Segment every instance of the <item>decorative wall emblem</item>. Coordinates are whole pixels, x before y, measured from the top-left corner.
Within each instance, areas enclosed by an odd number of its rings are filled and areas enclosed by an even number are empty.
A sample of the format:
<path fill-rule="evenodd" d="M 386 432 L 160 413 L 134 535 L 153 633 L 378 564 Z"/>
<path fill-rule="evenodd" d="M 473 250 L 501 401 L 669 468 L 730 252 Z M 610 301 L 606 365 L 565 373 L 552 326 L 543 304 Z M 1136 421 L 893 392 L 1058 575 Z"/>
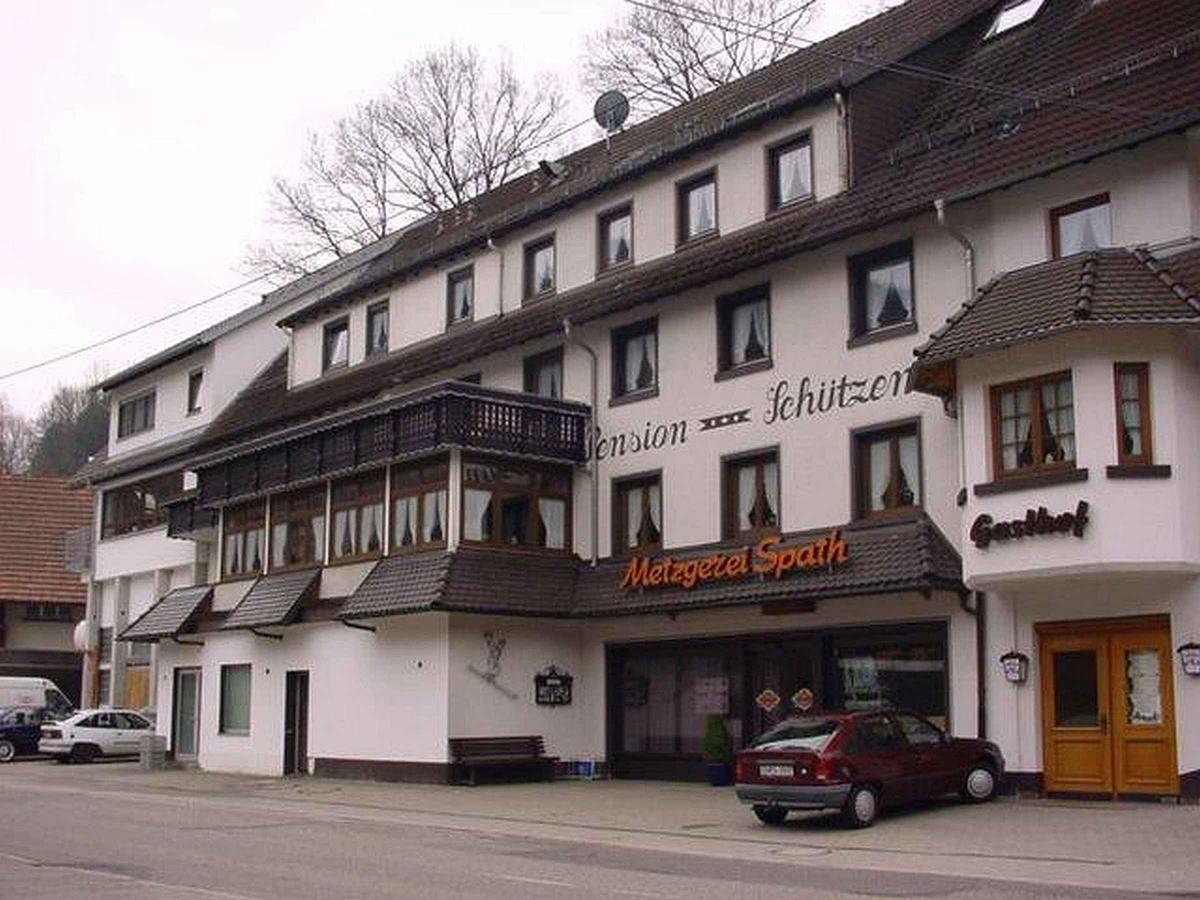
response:
<path fill-rule="evenodd" d="M 771 713 L 780 705 L 782 699 L 774 690 L 767 688 L 755 697 L 755 703 L 766 712 Z"/>
<path fill-rule="evenodd" d="M 988 514 L 980 514 L 971 526 L 969 537 L 979 549 L 986 549 L 991 543 L 1033 536 L 1068 533 L 1078 538 L 1082 538 L 1089 520 L 1089 503 L 1080 500 L 1074 512 L 1050 514 L 1044 506 L 1035 510 L 1030 507 L 1023 518 L 997 522 Z"/>
<path fill-rule="evenodd" d="M 749 423 L 751 410 L 748 408 L 739 410 L 700 418 L 700 431 L 707 431 L 738 424 Z"/>
<path fill-rule="evenodd" d="M 486 663 L 483 670 L 470 663 L 466 669 L 511 699 L 518 699 L 518 693 L 498 683 L 498 678 L 501 672 L 501 659 L 506 643 L 506 639 L 499 635 L 488 630 L 483 634 L 486 650 Z"/>
<path fill-rule="evenodd" d="M 805 687 L 798 690 L 791 698 L 793 704 L 796 709 L 802 712 L 806 712 L 812 709 L 815 703 L 815 695 L 811 689 Z"/>

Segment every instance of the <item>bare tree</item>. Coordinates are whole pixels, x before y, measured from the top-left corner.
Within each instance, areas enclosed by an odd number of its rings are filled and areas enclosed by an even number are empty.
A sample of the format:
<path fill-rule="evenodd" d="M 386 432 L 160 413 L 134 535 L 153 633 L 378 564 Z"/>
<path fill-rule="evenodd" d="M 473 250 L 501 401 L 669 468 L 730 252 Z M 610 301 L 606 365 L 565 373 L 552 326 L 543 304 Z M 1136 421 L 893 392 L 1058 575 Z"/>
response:
<path fill-rule="evenodd" d="M 109 408 L 107 402 L 91 383 L 81 385 L 58 385 L 52 397 L 41 407 L 35 423 L 35 439 L 29 455 L 29 471 L 39 474 L 72 475 L 94 454 L 107 444 L 109 424 Z"/>
<path fill-rule="evenodd" d="M 795 51 L 781 39 L 807 23 L 820 0 L 646 0 L 612 25 L 586 38 L 582 82 L 592 94 L 615 88 L 636 99 L 635 109 L 643 116 L 656 113 L 688 101 Z"/>
<path fill-rule="evenodd" d="M 407 65 L 380 97 L 356 107 L 325 136 L 311 135 L 298 178 L 275 178 L 272 195 L 273 224 L 280 228 L 280 238 L 252 247 L 245 260 L 253 272 L 296 276 L 375 241 L 409 221 L 461 204 L 528 168 L 557 132 L 565 102 L 557 86 L 545 76 L 523 85 L 506 58 L 488 63 L 474 48 L 449 45 Z"/>
<path fill-rule="evenodd" d="M 3 396 L 0 396 L 0 473 L 26 472 L 36 439 L 36 433 L 26 418 L 11 408 Z"/>

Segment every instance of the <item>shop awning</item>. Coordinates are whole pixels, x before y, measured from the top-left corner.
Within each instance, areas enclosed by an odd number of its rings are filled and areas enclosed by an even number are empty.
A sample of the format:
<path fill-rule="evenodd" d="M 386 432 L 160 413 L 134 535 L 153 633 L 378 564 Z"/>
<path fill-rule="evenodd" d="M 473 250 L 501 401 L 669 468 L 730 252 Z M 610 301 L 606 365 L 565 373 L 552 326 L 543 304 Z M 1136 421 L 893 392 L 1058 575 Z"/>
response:
<path fill-rule="evenodd" d="M 307 569 L 267 575 L 258 580 L 242 600 L 229 614 L 221 626 L 221 630 L 242 629 L 253 629 L 268 626 L 278 626 L 290 624 L 298 618 L 302 604 L 316 595 L 320 580 L 320 569 Z"/>
<path fill-rule="evenodd" d="M 190 627 L 199 616 L 202 608 L 213 597 L 213 586 L 206 584 L 172 589 L 161 598 L 119 635 L 120 640 L 143 642 L 156 642 L 162 639 L 174 637 Z"/>

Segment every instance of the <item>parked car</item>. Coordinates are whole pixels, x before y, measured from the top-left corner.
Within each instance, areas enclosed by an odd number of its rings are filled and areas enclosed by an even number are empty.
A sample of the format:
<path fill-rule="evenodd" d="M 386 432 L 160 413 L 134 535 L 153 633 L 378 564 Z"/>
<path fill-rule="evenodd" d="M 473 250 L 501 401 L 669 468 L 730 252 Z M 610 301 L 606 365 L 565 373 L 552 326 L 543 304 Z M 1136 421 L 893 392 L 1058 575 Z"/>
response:
<path fill-rule="evenodd" d="M 8 676 L 0 676 L 0 708 L 21 707 L 38 707 L 52 710 L 58 718 L 64 717 L 74 711 L 74 705 L 52 680 L 43 678 Z"/>
<path fill-rule="evenodd" d="M 54 757 L 58 762 L 89 762 L 101 756 L 110 757 L 138 755 L 142 735 L 154 732 L 154 726 L 140 714 L 131 710 L 111 709 L 81 710 L 62 721 L 42 726 L 38 748 L 41 753 Z"/>
<path fill-rule="evenodd" d="M 55 717 L 53 711 L 43 708 L 28 706 L 15 706 L 0 709 L 0 763 L 8 763 L 20 755 L 37 753 L 42 723 L 53 721 Z"/>
<path fill-rule="evenodd" d="M 735 755 L 736 794 L 766 824 L 781 824 L 791 810 L 839 810 L 844 824 L 853 827 L 869 827 L 883 807 L 913 802 L 956 792 L 969 802 L 985 802 L 994 796 L 1005 768 L 1002 753 L 994 743 L 976 739 L 952 738 L 923 717 L 904 711 L 865 711 L 844 713 L 820 713 L 785 720 Z"/>

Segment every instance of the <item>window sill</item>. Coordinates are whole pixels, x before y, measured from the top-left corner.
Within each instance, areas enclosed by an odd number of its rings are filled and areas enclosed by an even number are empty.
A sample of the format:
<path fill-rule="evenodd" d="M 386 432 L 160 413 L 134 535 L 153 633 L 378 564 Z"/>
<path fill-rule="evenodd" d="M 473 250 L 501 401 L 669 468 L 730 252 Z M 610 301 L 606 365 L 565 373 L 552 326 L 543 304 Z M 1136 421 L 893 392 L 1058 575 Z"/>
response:
<path fill-rule="evenodd" d="M 348 361 L 344 362 L 341 362 L 324 367 L 321 374 L 322 377 L 328 376 L 341 371 L 348 369 L 350 366 Z"/>
<path fill-rule="evenodd" d="M 525 296 L 522 300 L 522 306 L 534 304 L 553 298 L 557 293 L 557 288 L 552 289 Z"/>
<path fill-rule="evenodd" d="M 330 568 L 358 564 L 380 560 L 383 555 L 381 551 L 371 553 L 340 557 L 336 559 L 331 559 L 327 562 L 325 567 Z"/>
<path fill-rule="evenodd" d="M 630 392 L 620 395 L 611 397 L 609 401 L 609 406 L 614 407 L 626 405 L 653 398 L 659 396 L 659 389 L 656 384 L 654 387 Z"/>
<path fill-rule="evenodd" d="M 905 323 L 878 329 L 849 338 L 846 343 L 847 349 L 851 349 L 876 343 L 915 333 L 918 329 L 917 322 L 913 320 Z"/>
<path fill-rule="evenodd" d="M 697 246 L 716 239 L 721 235 L 718 229 L 714 229 L 703 233 L 683 239 L 677 240 L 676 247 L 676 251 L 679 251 Z"/>
<path fill-rule="evenodd" d="M 846 525 L 846 530 L 864 530 L 879 527 L 893 526 L 899 523 L 915 521 L 919 516 L 922 508 L 918 506 L 906 506 L 859 516 Z"/>
<path fill-rule="evenodd" d="M 389 551 L 388 556 L 393 556 L 406 555 L 428 551 L 439 550 L 444 550 L 447 546 L 446 540 L 440 540 L 408 545 L 396 546 Z"/>
<path fill-rule="evenodd" d="M 305 562 L 292 564 L 284 566 L 272 566 L 264 573 L 264 577 L 267 576 L 283 573 L 317 569 L 323 568 L 324 563 L 316 561 L 307 561 Z"/>
<path fill-rule="evenodd" d="M 224 575 L 217 584 L 231 584 L 240 583 L 259 578 L 263 573 L 260 571 L 252 572 Z"/>
<path fill-rule="evenodd" d="M 597 269 L 595 277 L 597 280 L 617 276 L 633 269 L 634 265 L 634 260 L 632 259 Z"/>
<path fill-rule="evenodd" d="M 251 735 L 249 730 L 241 731 L 243 730 L 222 730 L 217 733 L 222 737 L 238 737 L 247 738 Z"/>
<path fill-rule="evenodd" d="M 1170 478 L 1172 474 L 1171 466 L 1166 464 L 1127 464 L 1123 465 L 1109 465 L 1106 469 L 1106 477 L 1112 479 L 1161 479 Z"/>
<path fill-rule="evenodd" d="M 714 381 L 719 382 L 747 375 L 769 370 L 773 368 L 773 360 L 770 356 L 766 358 L 720 370 L 714 374 Z"/>
<path fill-rule="evenodd" d="M 989 496 L 1035 488 L 1088 481 L 1088 468 L 1068 468 L 1066 469 L 1012 476 L 991 482 L 973 485 L 973 493 L 977 496 Z"/>
<path fill-rule="evenodd" d="M 462 317 L 448 321 L 446 325 L 446 332 L 448 332 L 460 330 L 474 323 L 473 315 L 469 317 Z"/>
<path fill-rule="evenodd" d="M 813 205 L 816 201 L 815 194 L 811 193 L 804 196 L 799 197 L 777 205 L 771 205 L 765 215 L 765 219 L 769 219 L 783 215 L 802 207 Z"/>

